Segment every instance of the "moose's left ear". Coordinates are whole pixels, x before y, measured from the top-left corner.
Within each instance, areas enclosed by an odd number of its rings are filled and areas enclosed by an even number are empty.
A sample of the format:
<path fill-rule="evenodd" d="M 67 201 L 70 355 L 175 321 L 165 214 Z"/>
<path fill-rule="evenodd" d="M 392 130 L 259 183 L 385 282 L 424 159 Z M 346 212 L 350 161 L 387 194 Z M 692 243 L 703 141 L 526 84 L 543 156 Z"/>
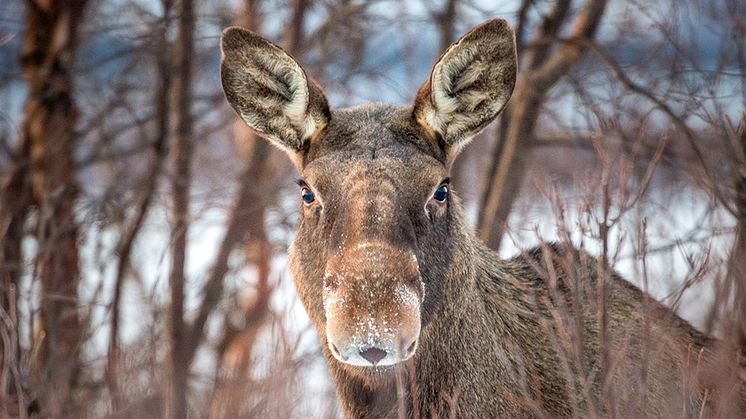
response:
<path fill-rule="evenodd" d="M 434 66 L 427 82 L 419 89 L 414 106 L 414 115 L 418 123 L 441 136 L 447 146 L 459 148 L 491 122 L 504 107 L 511 95 L 515 84 L 517 63 L 514 33 L 505 20 L 493 19 L 474 28 L 446 50 Z"/>

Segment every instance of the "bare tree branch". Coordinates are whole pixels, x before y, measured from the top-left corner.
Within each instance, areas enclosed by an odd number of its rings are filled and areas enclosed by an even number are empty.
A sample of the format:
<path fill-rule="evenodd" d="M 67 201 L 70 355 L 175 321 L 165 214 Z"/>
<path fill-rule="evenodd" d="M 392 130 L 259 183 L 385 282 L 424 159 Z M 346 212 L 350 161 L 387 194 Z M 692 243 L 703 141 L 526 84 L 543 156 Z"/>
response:
<path fill-rule="evenodd" d="M 704 174 L 708 179 L 710 188 L 715 195 L 721 205 L 731 214 L 736 215 L 736 211 L 733 208 L 730 202 L 722 193 L 718 186 L 718 182 L 714 179 L 714 171 L 710 166 L 695 134 L 685 121 L 674 112 L 671 107 L 652 93 L 647 89 L 633 82 L 620 67 L 607 53 L 591 40 L 584 38 L 572 38 L 563 40 L 568 44 L 580 45 L 594 52 L 609 68 L 614 76 L 629 90 L 646 98 L 652 102 L 668 116 L 674 124 L 685 136 L 698 161 L 704 170 Z"/>
<path fill-rule="evenodd" d="M 106 373 L 107 383 L 112 401 L 112 409 L 115 415 L 121 411 L 121 396 L 118 384 L 120 357 L 119 339 L 122 291 L 129 267 L 130 257 L 134 242 L 141 228 L 152 202 L 155 191 L 166 154 L 169 129 L 170 108 L 169 103 L 172 72 L 170 59 L 164 47 L 157 56 L 157 64 L 159 79 L 159 84 L 155 91 L 154 102 L 156 106 L 156 135 L 152 145 L 153 152 L 152 161 L 141 191 L 141 199 L 137 207 L 136 213 L 132 222 L 123 234 L 117 247 L 118 256 L 114 292 L 112 299 L 112 310 Z M 158 42 L 163 45 L 168 45 L 168 24 L 171 6 L 171 0 L 162 0 L 163 18 L 159 20 L 157 24 L 159 28 Z"/>

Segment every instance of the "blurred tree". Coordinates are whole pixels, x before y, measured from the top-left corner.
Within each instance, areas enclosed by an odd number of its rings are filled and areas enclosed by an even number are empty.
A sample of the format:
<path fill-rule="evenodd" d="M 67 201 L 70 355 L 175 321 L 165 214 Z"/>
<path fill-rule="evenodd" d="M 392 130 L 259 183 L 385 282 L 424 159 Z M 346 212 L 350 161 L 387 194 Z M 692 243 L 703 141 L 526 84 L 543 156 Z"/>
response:
<path fill-rule="evenodd" d="M 162 16 L 154 22 L 155 29 L 152 43 L 158 46 L 155 50 L 156 58 L 157 85 L 153 92 L 153 98 L 156 126 L 153 136 L 151 161 L 138 195 L 138 201 L 135 205 L 136 211 L 130 224 L 124 227 L 116 247 L 119 256 L 116 261 L 117 266 L 112 299 L 111 318 L 107 356 L 106 379 L 112 403 L 112 411 L 116 415 L 124 409 L 123 395 L 119 385 L 122 365 L 121 359 L 120 334 L 122 319 L 121 307 L 123 295 L 124 283 L 129 273 L 131 258 L 136 239 L 155 200 L 155 193 L 167 153 L 170 130 L 170 106 L 172 71 L 168 34 L 170 26 L 172 0 L 161 0 Z"/>
<path fill-rule="evenodd" d="M 24 259 L 21 249 L 25 223 L 34 209 L 34 231 L 37 245 L 34 269 L 41 283 L 39 327 L 34 336 L 34 346 L 39 348 L 34 363 L 34 378 L 33 397 L 38 398 L 43 415 L 54 418 L 75 416 L 78 412 L 75 400 L 75 391 L 79 370 L 80 341 L 85 329 L 78 315 L 78 288 L 80 273 L 78 250 L 79 230 L 76 214 L 78 188 L 73 160 L 77 139 L 74 128 L 78 116 L 73 93 L 73 76 L 79 31 L 87 2 L 83 0 L 69 0 L 54 2 L 26 2 L 26 18 L 21 57 L 23 72 L 28 88 L 18 149 L 19 153 L 2 190 L 3 281 L 5 285 L 2 301 L 4 312 L 14 311 Z M 16 362 L 4 356 L 3 363 Z"/>
<path fill-rule="evenodd" d="M 517 22 L 517 30 L 519 65 L 519 75 L 512 98 L 500 119 L 498 142 L 487 173 L 478 221 L 479 237 L 491 247 L 497 249 L 500 244 L 504 228 L 520 186 L 526 177 L 527 158 L 529 154 L 539 111 L 546 99 L 548 91 L 577 64 L 586 48 L 582 45 L 559 41 L 560 31 L 566 26 L 570 27 L 570 38 L 593 38 L 606 8 L 606 0 L 587 0 L 573 16 L 572 0 L 558 0 L 537 27 L 529 48 L 523 39 L 524 33 L 528 30 L 526 21 Z M 526 19 L 527 11 L 533 4 L 533 0 L 524 0 L 519 16 Z"/>
<path fill-rule="evenodd" d="M 170 297 L 169 336 L 170 347 L 168 392 L 166 396 L 165 417 L 172 419 L 186 418 L 188 414 L 187 392 L 190 362 L 188 358 L 189 336 L 184 317 L 184 306 L 186 275 L 186 256 L 191 215 L 190 208 L 191 164 L 193 151 L 192 90 L 193 76 L 195 15 L 193 0 L 179 0 L 177 37 L 174 48 L 174 66 L 175 76 L 173 82 L 175 127 L 172 146 L 173 169 L 171 174 L 172 222 L 171 268 L 169 278 Z"/>

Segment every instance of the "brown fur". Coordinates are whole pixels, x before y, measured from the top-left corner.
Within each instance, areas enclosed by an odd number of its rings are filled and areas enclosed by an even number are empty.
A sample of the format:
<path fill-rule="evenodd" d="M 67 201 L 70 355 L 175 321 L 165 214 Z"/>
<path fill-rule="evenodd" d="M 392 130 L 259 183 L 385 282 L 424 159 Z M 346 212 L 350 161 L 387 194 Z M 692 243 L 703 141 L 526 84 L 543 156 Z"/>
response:
<path fill-rule="evenodd" d="M 710 379 L 699 371 L 713 367 L 713 341 L 612 272 L 604 282 L 608 320 L 606 345 L 602 344 L 599 322 L 598 273 L 595 258 L 561 245 L 539 247 L 511 260 L 503 260 L 477 240 L 466 225 L 458 197 L 450 191 L 445 202 L 438 202 L 432 193 L 441 185 L 459 148 L 498 114 L 513 89 L 516 68 L 513 34 L 504 21 L 492 20 L 473 29 L 444 54 L 410 108 L 376 104 L 328 112 L 323 94 L 287 55 L 254 33 L 234 28 L 224 32 L 222 76 L 227 99 L 251 126 L 290 153 L 302 176 L 303 187 L 313 191 L 316 201 L 300 207 L 302 214 L 288 260 L 299 295 L 317 332 L 346 417 L 398 417 L 401 395 L 408 415 L 474 417 L 590 416 L 593 412 L 626 416 L 675 417 L 719 412 L 702 401 Z M 333 355 L 330 343 L 347 341 L 364 332 L 373 345 L 405 339 L 418 332 L 416 352 L 407 361 L 389 367 L 349 365 Z M 314 122 L 315 132 L 303 132 L 282 113 L 289 98 L 286 87 L 306 83 L 310 93 L 306 113 Z M 417 299 L 414 313 L 394 296 L 403 291 Z M 384 323 L 395 324 L 391 339 L 372 335 Z M 258 69 L 253 59 L 265 63 L 273 56 L 282 64 L 269 71 Z M 397 374 L 409 370 L 413 381 L 397 382 Z M 346 302 L 335 306 L 329 295 Z"/>

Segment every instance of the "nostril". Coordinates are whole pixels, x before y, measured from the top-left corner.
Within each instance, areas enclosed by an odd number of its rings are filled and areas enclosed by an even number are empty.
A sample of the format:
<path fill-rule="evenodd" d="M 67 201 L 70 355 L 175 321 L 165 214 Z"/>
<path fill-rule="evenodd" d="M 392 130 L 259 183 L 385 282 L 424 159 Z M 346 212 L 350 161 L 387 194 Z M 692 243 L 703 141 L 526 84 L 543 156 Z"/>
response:
<path fill-rule="evenodd" d="M 375 365 L 384 358 L 386 357 L 387 353 L 386 351 L 376 348 L 372 347 L 364 350 L 360 350 L 360 355 L 369 362 L 373 365 Z"/>
<path fill-rule="evenodd" d="M 417 339 L 415 339 L 409 346 L 406 351 L 406 355 L 407 357 L 413 354 L 416 348 L 417 344 Z"/>
<path fill-rule="evenodd" d="M 331 343 L 331 347 L 333 354 L 340 358 L 341 358 L 341 354 L 339 350 L 336 346 L 335 344 Z"/>

